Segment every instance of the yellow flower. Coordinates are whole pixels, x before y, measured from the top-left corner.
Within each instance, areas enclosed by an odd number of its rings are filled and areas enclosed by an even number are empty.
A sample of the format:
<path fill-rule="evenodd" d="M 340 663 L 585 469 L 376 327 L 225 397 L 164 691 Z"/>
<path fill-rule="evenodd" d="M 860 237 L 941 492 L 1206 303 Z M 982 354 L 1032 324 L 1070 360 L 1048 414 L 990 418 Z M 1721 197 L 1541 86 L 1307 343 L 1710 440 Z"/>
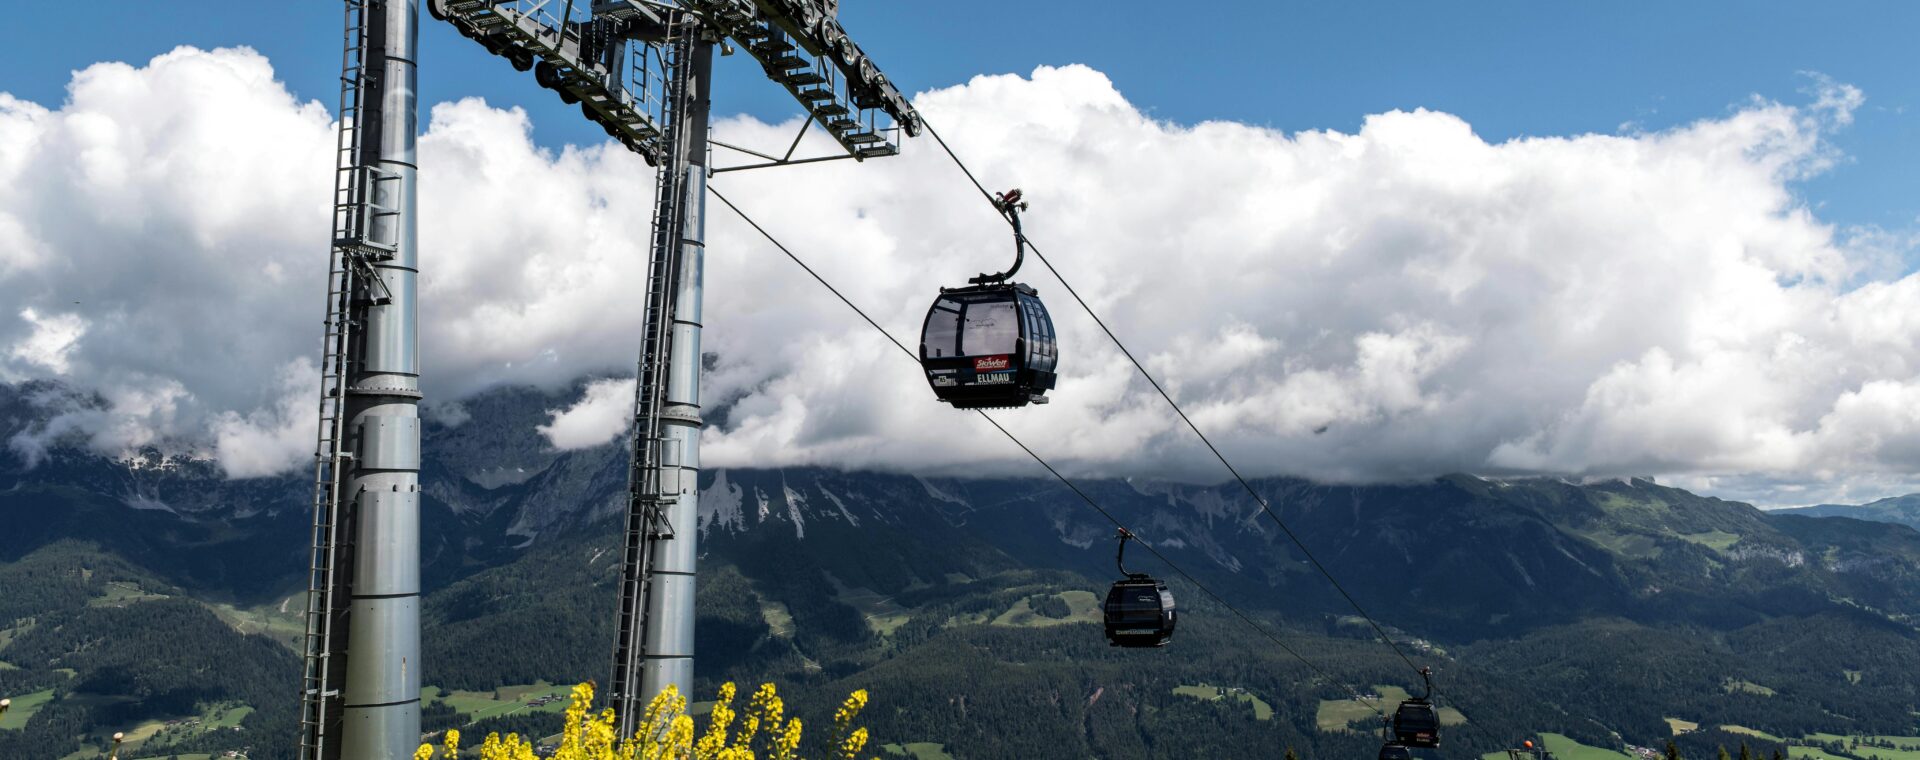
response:
<path fill-rule="evenodd" d="M 796 717 L 790 720 L 775 741 L 772 760 L 797 760 L 798 746 L 801 740 L 803 727 L 800 719 Z"/>
<path fill-rule="evenodd" d="M 778 730 L 784 713 L 784 707 L 773 683 L 765 683 L 758 688 L 750 702 L 751 716 L 743 725 L 735 746 L 750 751 L 761 727 L 767 727 L 769 731 Z"/>
<path fill-rule="evenodd" d="M 727 733 L 735 715 L 731 705 L 736 693 L 735 683 L 727 682 L 721 686 L 718 696 L 709 714 L 709 728 L 694 748 L 695 757 L 705 757 L 716 756 L 727 744 Z"/>
<path fill-rule="evenodd" d="M 851 694 L 835 714 L 834 735 L 833 745 L 836 751 L 836 756 L 845 760 L 854 760 L 867 741 L 867 731 L 863 728 L 855 730 L 851 727 L 854 720 L 867 704 L 869 694 L 864 690 L 857 690 Z"/>
<path fill-rule="evenodd" d="M 574 688 L 563 721 L 560 744 L 547 760 L 757 760 L 764 755 L 754 748 L 757 739 L 764 745 L 766 760 L 798 760 L 803 728 L 801 720 L 784 716 L 784 705 L 772 683 L 764 684 L 755 691 L 744 714 L 734 709 L 735 684 L 724 684 L 710 714 L 708 730 L 695 742 L 696 722 L 685 713 L 688 700 L 671 685 L 649 702 L 632 738 L 617 739 L 617 716 L 612 708 L 592 712 L 593 687 L 584 683 Z M 852 693 L 835 715 L 832 757 L 852 760 L 868 743 L 868 731 L 851 725 L 868 700 L 865 690 Z M 511 733 L 504 737 L 492 732 L 479 748 L 479 760 L 543 760 L 536 754 L 534 743 Z M 446 732 L 444 758 L 457 760 L 460 734 L 456 729 Z M 434 760 L 434 746 L 422 744 L 414 754 L 414 760 Z M 728 736 L 738 720 L 738 731 L 730 742 Z"/>
<path fill-rule="evenodd" d="M 868 739 L 868 730 L 863 727 L 852 732 L 843 745 L 842 750 L 844 757 L 853 760 L 864 747 Z"/>

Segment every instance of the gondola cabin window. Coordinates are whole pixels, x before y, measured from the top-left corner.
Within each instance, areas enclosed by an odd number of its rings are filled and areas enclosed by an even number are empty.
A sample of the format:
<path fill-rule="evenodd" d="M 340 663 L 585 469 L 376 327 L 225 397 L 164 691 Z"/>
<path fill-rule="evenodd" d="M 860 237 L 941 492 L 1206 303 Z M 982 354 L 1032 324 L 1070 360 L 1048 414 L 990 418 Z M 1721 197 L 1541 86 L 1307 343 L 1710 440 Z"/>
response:
<path fill-rule="evenodd" d="M 948 299 L 940 299 L 929 312 L 924 329 L 923 353 L 927 357 L 950 357 L 959 355 L 960 322 L 963 305 Z"/>
<path fill-rule="evenodd" d="M 964 325 L 961 347 L 964 356 L 979 356 L 1009 354 L 1015 351 L 1019 333 L 1019 326 L 1015 303 L 1009 299 L 968 304 L 961 315 Z"/>

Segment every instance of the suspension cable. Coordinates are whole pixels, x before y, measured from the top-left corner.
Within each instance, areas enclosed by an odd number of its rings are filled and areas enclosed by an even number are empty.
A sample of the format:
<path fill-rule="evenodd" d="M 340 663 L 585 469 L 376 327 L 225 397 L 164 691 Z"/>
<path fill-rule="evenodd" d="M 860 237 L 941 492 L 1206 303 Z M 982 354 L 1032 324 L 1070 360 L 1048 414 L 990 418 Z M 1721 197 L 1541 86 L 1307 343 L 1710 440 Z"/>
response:
<path fill-rule="evenodd" d="M 1016 228 L 1016 235 L 1026 242 L 1027 247 L 1047 268 L 1073 298 L 1185 423 L 1266 514 L 1361 617 L 1367 621 L 1379 638 L 1411 669 L 1417 673 L 1420 669 L 1392 639 L 1377 620 L 1371 616 L 1308 548 L 1304 542 L 1271 508 L 1269 504 L 1205 434 L 1197 426 L 1165 389 L 1034 243 Z M 922 124 L 943 150 L 979 192 L 992 204 L 994 198 L 923 114 Z"/>
<path fill-rule="evenodd" d="M 1327 683 L 1345 691 L 1376 714 L 1384 718 L 1386 714 L 1378 705 L 1351 686 L 1333 678 L 1330 673 L 1306 658 L 1274 633 L 1222 597 L 1172 561 L 1153 546 L 1136 535 L 1133 540 L 1215 602 L 1227 608 L 1250 627 L 1301 663 Z M 757 232 L 795 263 L 918 365 L 919 359 L 915 354 L 838 289 L 717 189 L 711 185 L 706 189 Z M 1122 522 L 993 417 L 982 410 L 973 410 L 1090 507 L 1120 530 L 1128 530 Z"/>

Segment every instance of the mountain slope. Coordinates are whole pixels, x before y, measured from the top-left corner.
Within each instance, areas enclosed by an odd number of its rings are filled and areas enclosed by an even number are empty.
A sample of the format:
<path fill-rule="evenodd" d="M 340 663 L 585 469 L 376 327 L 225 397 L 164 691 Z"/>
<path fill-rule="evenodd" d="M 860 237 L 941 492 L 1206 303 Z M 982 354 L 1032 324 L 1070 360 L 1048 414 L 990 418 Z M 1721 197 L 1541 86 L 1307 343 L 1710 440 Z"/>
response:
<path fill-rule="evenodd" d="M 1095 757 L 1259 756 L 1291 744 L 1312 757 L 1349 758 L 1366 753 L 1370 726 L 1320 718 L 1358 707 L 1341 686 L 1415 688 L 1412 676 L 1239 486 L 1094 479 L 1077 484 L 1184 570 L 1261 622 L 1260 633 L 1147 555 L 1130 553 L 1129 568 L 1171 578 L 1184 613 L 1178 638 L 1167 650 L 1127 653 L 1106 648 L 1089 608 L 1114 574 L 1113 526 L 1055 481 L 1007 478 L 960 479 L 797 467 L 702 473 L 697 638 L 702 696 L 725 680 L 776 680 L 804 715 L 827 715 L 847 690 L 873 688 L 870 724 L 883 742 L 937 742 L 960 758 L 1022 757 L 1034 745 Z M 1441 670 L 1445 703 L 1467 712 L 1478 730 L 1455 733 L 1457 752 L 1485 752 L 1533 731 L 1553 730 L 1597 746 L 1664 743 L 1667 717 L 1740 724 L 1780 735 L 1913 732 L 1912 621 L 1920 603 L 1920 532 L 1882 524 L 1771 513 L 1638 480 L 1586 483 L 1453 476 L 1414 484 L 1346 486 L 1267 478 L 1253 484 L 1274 511 L 1414 657 Z M 87 689 L 127 689 L 107 696 L 67 684 L 74 643 L 38 638 L 157 617 L 184 628 L 225 621 L 218 647 L 259 652 L 255 632 L 298 622 L 277 605 L 303 592 L 308 495 L 302 476 L 226 482 L 209 463 L 149 453 L 119 461 L 62 446 L 36 464 L 0 456 L 0 607 L 0 691 L 64 690 L 19 733 L 0 731 L 29 757 L 115 726 L 236 699 L 257 709 L 243 721 L 260 757 L 280 757 L 291 731 L 292 682 L 255 693 L 241 687 L 294 660 L 288 645 L 230 667 L 173 651 L 167 661 L 217 671 L 214 692 L 174 697 L 72 666 Z M 610 647 L 624 455 L 618 445 L 554 452 L 532 430 L 566 395 L 508 388 L 466 403 L 461 425 L 428 424 L 426 441 L 424 667 L 428 684 L 483 693 L 507 685 L 604 679 Z M 1201 683 L 1244 689 L 1275 711 L 1263 721 L 1242 701 L 1201 702 L 1174 689 Z M 0 387 L 0 430 L 24 430 L 37 408 Z M 540 715 L 481 725 L 529 731 Z M 458 721 L 450 703 L 431 702 L 437 720 Z M 1712 732 L 1680 739 L 1700 750 Z"/>
<path fill-rule="evenodd" d="M 1901 496 L 1887 498 L 1860 505 L 1826 504 L 1804 507 L 1773 510 L 1773 514 L 1819 517 L 1842 517 L 1902 525 L 1920 530 L 1920 493 Z"/>

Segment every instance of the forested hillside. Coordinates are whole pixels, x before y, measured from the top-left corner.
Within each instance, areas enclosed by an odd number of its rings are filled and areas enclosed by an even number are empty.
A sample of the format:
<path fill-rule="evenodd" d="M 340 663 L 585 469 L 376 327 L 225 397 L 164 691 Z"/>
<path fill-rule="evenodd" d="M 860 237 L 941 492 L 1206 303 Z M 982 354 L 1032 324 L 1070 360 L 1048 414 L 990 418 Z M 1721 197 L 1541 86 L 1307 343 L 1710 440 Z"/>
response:
<path fill-rule="evenodd" d="M 1112 650 L 1093 621 L 1096 599 L 1114 575 L 1112 527 L 1050 480 L 928 479 L 899 474 L 793 469 L 708 471 L 702 489 L 698 692 L 709 697 L 721 682 L 777 682 L 798 715 L 827 715 L 852 688 L 869 688 L 875 745 L 941 746 L 953 758 L 1028 758 L 1036 745 L 1077 757 L 1265 757 L 1291 745 L 1307 758 L 1360 758 L 1377 745 L 1375 714 L 1418 680 L 1237 488 L 1116 480 L 1087 480 L 1086 490 L 1183 569 L 1257 620 L 1259 631 L 1150 558 L 1129 556 L 1134 567 L 1171 578 L 1183 614 L 1176 640 L 1164 650 Z M 1775 514 L 1638 480 L 1584 483 L 1456 477 L 1403 485 L 1327 486 L 1282 479 L 1254 485 L 1409 654 L 1439 671 L 1442 703 L 1470 722 L 1450 728 L 1444 757 L 1472 757 L 1548 731 L 1597 748 L 1660 747 L 1671 737 L 1693 758 L 1742 740 L 1764 749 L 1815 735 L 1914 736 L 1920 644 L 1912 624 L 1920 604 L 1920 532 L 1887 524 Z M 300 478 L 228 482 L 193 460 L 113 461 L 66 448 L 35 467 L 0 455 L 0 690 L 19 704 L 0 727 L 0 757 L 60 757 L 128 730 L 146 754 L 249 748 L 256 759 L 290 756 L 307 520 Z M 552 685 L 604 679 L 609 665 L 622 456 L 615 447 L 555 453 L 525 439 L 546 397 L 522 390 L 489 395 L 465 426 L 430 426 L 426 493 L 425 712 L 429 729 L 552 731 Z"/>

